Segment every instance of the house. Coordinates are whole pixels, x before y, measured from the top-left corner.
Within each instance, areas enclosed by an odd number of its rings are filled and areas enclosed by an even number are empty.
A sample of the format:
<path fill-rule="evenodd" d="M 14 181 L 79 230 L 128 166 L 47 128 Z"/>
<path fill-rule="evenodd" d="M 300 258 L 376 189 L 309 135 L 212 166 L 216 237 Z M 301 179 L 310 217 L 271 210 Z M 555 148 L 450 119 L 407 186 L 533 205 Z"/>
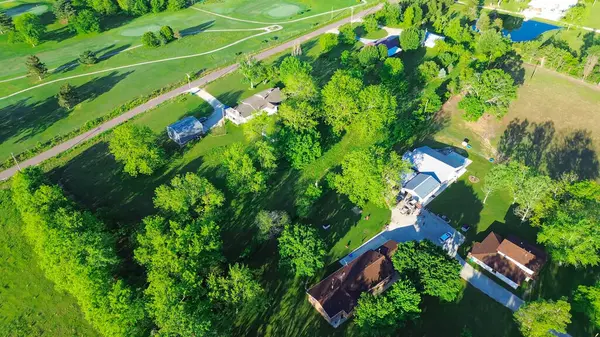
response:
<path fill-rule="evenodd" d="M 370 292 L 376 295 L 386 290 L 397 278 L 390 258 L 397 249 L 397 242 L 390 240 L 374 250 L 367 251 L 314 286 L 307 291 L 309 301 L 332 326 L 336 328 L 347 320 L 352 314 L 361 294 L 365 292 Z"/>
<path fill-rule="evenodd" d="M 435 150 L 426 146 L 407 152 L 403 155 L 403 159 L 411 163 L 414 172 L 405 176 L 402 192 L 409 194 L 423 206 L 432 200 L 438 194 L 464 174 L 468 165 L 472 164 L 472 161 L 460 155 L 450 148 Z"/>
<path fill-rule="evenodd" d="M 200 138 L 204 133 L 204 128 L 200 121 L 193 116 L 189 116 L 178 121 L 172 124 L 167 127 L 167 132 L 170 139 L 171 139 L 181 146 L 194 139 Z"/>
<path fill-rule="evenodd" d="M 244 124 L 254 117 L 256 113 L 260 113 L 265 112 L 269 115 L 276 114 L 278 107 L 282 100 L 281 90 L 278 88 L 271 88 L 254 95 L 240 102 L 239 105 L 234 108 L 229 107 L 225 111 L 225 117 L 237 125 Z"/>
<path fill-rule="evenodd" d="M 379 40 L 375 42 L 376 46 L 380 45 L 384 45 L 387 47 L 388 51 L 388 57 L 391 57 L 401 52 L 399 36 L 397 35 L 393 35 L 386 37 Z"/>
<path fill-rule="evenodd" d="M 578 0 L 531 0 L 528 5 L 529 7 L 522 12 L 521 14 L 525 16 L 526 20 L 536 17 L 554 21 L 560 21 L 571 7 L 578 5 Z"/>
<path fill-rule="evenodd" d="M 425 36 L 425 38 L 422 45 L 428 48 L 434 48 L 438 40 L 445 40 L 445 37 L 440 35 L 435 34 L 430 32 L 427 32 Z"/>
<path fill-rule="evenodd" d="M 472 250 L 468 255 L 469 259 L 493 274 L 515 289 L 524 281 L 528 281 L 535 278 L 547 260 L 547 254 L 540 249 L 513 236 L 504 239 L 494 232 L 492 232 L 481 242 L 474 243 Z"/>

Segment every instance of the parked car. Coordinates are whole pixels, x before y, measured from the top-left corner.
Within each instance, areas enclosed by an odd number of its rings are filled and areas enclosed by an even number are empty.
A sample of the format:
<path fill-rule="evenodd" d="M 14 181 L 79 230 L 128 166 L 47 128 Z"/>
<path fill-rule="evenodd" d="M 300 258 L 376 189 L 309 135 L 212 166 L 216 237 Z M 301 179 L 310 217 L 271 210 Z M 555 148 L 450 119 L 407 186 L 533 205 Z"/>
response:
<path fill-rule="evenodd" d="M 444 244 L 452 238 L 452 233 L 450 232 L 445 232 L 439 239 L 440 243 L 443 244 Z"/>

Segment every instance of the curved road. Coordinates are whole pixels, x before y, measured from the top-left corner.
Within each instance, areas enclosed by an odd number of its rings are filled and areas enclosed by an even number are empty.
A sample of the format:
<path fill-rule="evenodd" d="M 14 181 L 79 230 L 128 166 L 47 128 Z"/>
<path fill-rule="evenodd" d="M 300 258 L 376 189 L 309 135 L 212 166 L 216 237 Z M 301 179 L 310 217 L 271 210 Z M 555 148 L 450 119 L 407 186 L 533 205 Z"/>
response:
<path fill-rule="evenodd" d="M 236 63 L 227 67 L 216 70 L 193 82 L 189 86 L 185 85 L 166 93 L 130 110 L 123 114 L 95 128 L 58 145 L 38 155 L 23 162 L 19 163 L 20 167 L 14 166 L 4 171 L 0 172 L 0 181 L 8 179 L 14 175 L 18 170 L 27 167 L 37 165 L 70 149 L 90 139 L 123 123 L 134 117 L 147 111 L 166 101 L 186 92 L 191 87 L 202 87 L 215 80 L 233 72 L 239 67 Z M 270 49 L 261 52 L 255 55 L 258 60 L 262 60 L 283 52 L 299 44 L 316 37 L 342 25 L 350 22 L 351 18 L 346 18 L 318 29 L 305 35 Z M 382 3 L 354 15 L 355 20 L 361 18 L 382 8 Z"/>

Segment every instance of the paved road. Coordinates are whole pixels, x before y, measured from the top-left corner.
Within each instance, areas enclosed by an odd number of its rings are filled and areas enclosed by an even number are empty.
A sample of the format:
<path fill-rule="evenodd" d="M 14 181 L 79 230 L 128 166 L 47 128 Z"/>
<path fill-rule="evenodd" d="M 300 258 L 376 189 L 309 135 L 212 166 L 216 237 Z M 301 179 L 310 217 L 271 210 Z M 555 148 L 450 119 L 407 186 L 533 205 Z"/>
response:
<path fill-rule="evenodd" d="M 202 87 L 213 81 L 237 70 L 239 65 L 235 64 L 224 68 L 216 70 L 193 82 L 189 86 L 185 85 L 155 98 L 101 125 L 94 129 L 84 133 L 54 147 L 32 158 L 20 163 L 20 169 L 39 164 L 46 160 L 56 156 L 92 138 L 121 124 L 132 118 L 149 110 L 166 101 L 186 92 L 192 87 Z M 328 25 L 300 37 L 270 49 L 258 53 L 255 57 L 260 60 L 265 59 L 285 51 L 299 44 L 316 37 L 342 25 L 350 22 L 351 18 L 346 18 L 337 22 Z M 4 171 L 0 172 L 0 181 L 8 179 L 18 171 L 19 167 L 15 166 Z M 381 4 L 355 14 L 354 18 L 361 18 L 382 8 Z"/>

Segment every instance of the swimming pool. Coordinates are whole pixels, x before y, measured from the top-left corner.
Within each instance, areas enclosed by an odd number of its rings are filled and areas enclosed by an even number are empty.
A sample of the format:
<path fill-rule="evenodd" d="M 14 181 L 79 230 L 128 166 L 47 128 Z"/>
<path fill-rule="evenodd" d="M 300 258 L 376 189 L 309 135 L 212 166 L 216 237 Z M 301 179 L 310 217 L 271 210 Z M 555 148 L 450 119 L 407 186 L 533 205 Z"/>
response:
<path fill-rule="evenodd" d="M 521 42 L 533 40 L 548 31 L 559 29 L 562 27 L 554 25 L 532 20 L 524 21 L 521 26 L 517 29 L 513 30 L 503 30 L 503 35 L 510 35 L 511 40 L 514 42 Z"/>

